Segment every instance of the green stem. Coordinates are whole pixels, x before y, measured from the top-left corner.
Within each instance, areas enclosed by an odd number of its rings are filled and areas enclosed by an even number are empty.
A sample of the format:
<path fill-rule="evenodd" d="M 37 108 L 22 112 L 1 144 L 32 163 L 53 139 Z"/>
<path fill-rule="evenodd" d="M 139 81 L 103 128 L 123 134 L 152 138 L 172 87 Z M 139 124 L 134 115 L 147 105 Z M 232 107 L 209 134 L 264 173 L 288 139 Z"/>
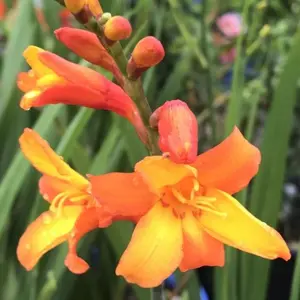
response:
<path fill-rule="evenodd" d="M 163 285 L 158 285 L 160 286 L 151 289 L 151 300 L 165 300 L 165 298 L 163 290 Z"/>

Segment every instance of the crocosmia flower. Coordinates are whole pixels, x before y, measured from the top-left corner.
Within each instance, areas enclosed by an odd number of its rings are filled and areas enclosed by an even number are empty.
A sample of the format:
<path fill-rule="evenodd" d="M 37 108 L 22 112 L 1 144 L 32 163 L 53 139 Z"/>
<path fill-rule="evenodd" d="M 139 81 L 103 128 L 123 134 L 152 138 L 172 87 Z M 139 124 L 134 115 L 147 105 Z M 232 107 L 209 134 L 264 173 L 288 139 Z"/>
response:
<path fill-rule="evenodd" d="M 92 187 L 91 192 L 96 199 L 112 213 L 125 216 L 142 215 L 136 226 L 129 244 L 122 257 L 116 270 L 117 275 L 123 275 L 128 282 L 135 283 L 145 288 L 156 286 L 169 277 L 178 266 L 182 272 L 203 266 L 224 266 L 224 244 L 269 259 L 280 257 L 286 260 L 290 259 L 290 252 L 286 244 L 278 232 L 256 218 L 235 199 L 231 195 L 245 187 L 257 172 L 261 157 L 258 149 L 247 141 L 236 127 L 231 134 L 220 144 L 208 151 L 198 156 L 192 164 L 178 164 L 166 157 L 160 156 L 146 157 L 135 165 L 135 173 L 114 173 L 89 177 Z"/>
<path fill-rule="evenodd" d="M 27 270 L 31 270 L 45 253 L 65 241 L 69 240 L 69 251 L 65 263 L 74 273 L 81 273 L 87 270 L 89 266 L 85 261 L 77 256 L 76 251 L 76 245 L 81 236 L 93 229 L 99 227 L 105 227 L 111 224 L 112 219 L 111 214 L 104 210 L 95 200 L 89 191 L 89 181 L 75 171 L 59 156 L 51 149 L 47 142 L 40 137 L 36 132 L 30 129 L 26 129 L 20 138 L 20 146 L 23 153 L 36 169 L 43 174 L 39 182 L 40 193 L 50 206 L 48 211 L 44 212 L 34 221 L 28 227 L 20 239 L 17 250 L 17 256 L 20 262 Z"/>
<path fill-rule="evenodd" d="M 18 77 L 18 87 L 25 93 L 21 100 L 20 104 L 21 108 L 28 110 L 32 107 L 39 107 L 50 104 L 55 104 L 60 103 L 72 105 L 78 105 L 96 109 L 103 109 L 112 111 L 128 119 L 135 127 L 142 140 L 146 141 L 146 136 L 141 118 L 135 104 L 122 88 L 108 80 L 102 75 L 90 69 L 70 62 L 50 52 L 44 51 L 43 49 L 33 46 L 29 46 L 24 52 L 24 56 L 28 63 L 32 69 L 26 73 L 20 73 Z"/>
<path fill-rule="evenodd" d="M 177 163 L 190 163 L 196 161 L 198 146 L 198 124 L 195 116 L 186 103 L 180 100 L 171 100 L 173 101 L 168 101 L 156 110 L 152 115 L 150 119 L 150 122 L 153 127 L 158 127 L 159 135 L 159 146 L 164 155 L 169 156 L 171 160 Z"/>
<path fill-rule="evenodd" d="M 86 8 L 95 16 L 98 16 L 102 14 L 103 13 L 102 9 L 98 0 L 64 0 L 66 6 L 73 14 L 77 14 L 79 13 Z"/>

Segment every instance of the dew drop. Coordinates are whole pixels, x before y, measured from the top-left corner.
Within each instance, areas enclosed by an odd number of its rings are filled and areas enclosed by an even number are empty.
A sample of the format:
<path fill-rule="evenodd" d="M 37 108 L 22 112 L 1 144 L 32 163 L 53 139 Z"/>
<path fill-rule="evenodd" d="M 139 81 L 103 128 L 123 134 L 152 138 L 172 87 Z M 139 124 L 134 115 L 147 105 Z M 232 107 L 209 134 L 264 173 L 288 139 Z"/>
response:
<path fill-rule="evenodd" d="M 48 223 L 49 225 L 52 221 L 52 217 L 48 214 L 44 214 L 42 218 L 43 223 L 47 225 Z"/>

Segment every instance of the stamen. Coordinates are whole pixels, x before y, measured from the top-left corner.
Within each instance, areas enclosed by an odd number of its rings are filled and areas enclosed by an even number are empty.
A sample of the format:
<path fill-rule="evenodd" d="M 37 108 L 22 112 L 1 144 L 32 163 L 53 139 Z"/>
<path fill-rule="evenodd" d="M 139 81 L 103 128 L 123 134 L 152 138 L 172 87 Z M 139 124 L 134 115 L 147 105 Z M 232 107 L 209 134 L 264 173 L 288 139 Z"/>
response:
<path fill-rule="evenodd" d="M 189 165 L 184 165 L 184 167 L 191 171 L 193 173 L 194 177 L 198 178 L 196 177 L 198 177 L 198 173 L 197 169 Z"/>
<path fill-rule="evenodd" d="M 200 196 L 196 198 L 196 200 L 203 201 L 211 202 L 215 202 L 217 199 L 214 197 Z"/>
<path fill-rule="evenodd" d="M 194 178 L 193 179 L 193 188 L 195 191 L 199 191 L 200 186 L 198 180 Z"/>
<path fill-rule="evenodd" d="M 181 193 L 176 190 L 177 189 L 172 188 L 171 190 L 173 194 L 179 202 L 184 203 L 182 204 L 186 204 L 187 203 L 187 199 L 185 198 L 184 197 Z"/>
<path fill-rule="evenodd" d="M 200 205 L 196 207 L 200 209 L 203 211 L 209 212 L 219 217 L 225 218 L 227 217 L 227 213 L 221 212 L 215 210 L 205 206 Z"/>

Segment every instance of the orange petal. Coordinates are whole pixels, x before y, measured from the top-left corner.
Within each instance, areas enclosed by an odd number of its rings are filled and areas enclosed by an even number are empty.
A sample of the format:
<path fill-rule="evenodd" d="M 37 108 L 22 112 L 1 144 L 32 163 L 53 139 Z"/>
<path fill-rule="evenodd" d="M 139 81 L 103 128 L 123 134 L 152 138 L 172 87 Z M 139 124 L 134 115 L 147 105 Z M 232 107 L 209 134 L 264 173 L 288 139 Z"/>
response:
<path fill-rule="evenodd" d="M 186 177 L 191 176 L 195 176 L 197 171 L 189 166 L 174 163 L 170 159 L 159 156 L 150 156 L 146 157 L 135 165 L 135 170 L 141 175 L 145 182 L 149 185 L 153 192 L 160 193 L 160 189 L 166 186 L 174 185 L 179 182 Z"/>
<path fill-rule="evenodd" d="M 38 171 L 49 176 L 54 177 L 63 181 L 72 183 L 72 185 L 77 187 L 80 189 L 85 189 L 88 184 L 87 180 L 78 173 L 73 170 L 68 164 L 63 161 L 63 159 L 54 152 L 46 141 L 41 138 L 33 129 L 26 128 L 23 133 L 19 139 L 20 145 L 22 151 L 25 156 Z"/>
<path fill-rule="evenodd" d="M 19 89 L 24 92 L 28 92 L 36 87 L 36 83 L 37 79 L 35 77 L 32 72 L 22 72 L 18 74 L 17 79 L 17 84 Z"/>
<path fill-rule="evenodd" d="M 197 156 L 198 144 L 198 124 L 195 115 L 183 101 L 179 100 L 168 101 L 156 110 L 151 117 L 151 121 L 153 124 L 154 118 L 158 125 L 159 137 L 159 144 L 161 151 L 169 154 L 171 160 L 177 163 L 183 163 L 187 164 L 195 161 Z"/>
<path fill-rule="evenodd" d="M 50 176 L 44 175 L 40 178 L 39 183 L 39 189 L 40 193 L 46 201 L 51 202 L 57 195 L 66 191 L 74 190 L 74 186 L 71 184 L 64 181 Z"/>
<path fill-rule="evenodd" d="M 83 66 L 70 62 L 59 56 L 53 53 L 47 51 L 39 52 L 39 57 L 40 61 L 58 75 L 71 83 L 91 88 L 96 90 L 104 94 L 114 92 L 110 90 L 121 91 L 128 97 L 122 89 L 118 86 L 114 84 L 109 80 L 99 73 L 93 70 Z"/>
<path fill-rule="evenodd" d="M 201 184 L 204 186 L 217 188 L 230 194 L 234 194 L 246 186 L 252 178 L 257 172 L 261 159 L 260 151 L 246 140 L 236 126 L 233 131 L 225 140 L 215 147 L 200 155 L 192 166 L 198 169 L 199 173 L 198 177 Z"/>
<path fill-rule="evenodd" d="M 65 5 L 68 9 L 70 11 L 75 14 L 80 12 L 84 7 L 85 6 L 87 1 L 85 0 L 64 0 Z"/>
<path fill-rule="evenodd" d="M 115 62 L 100 42 L 95 33 L 84 30 L 73 28 L 66 27 L 64 28 L 60 28 L 55 31 L 56 38 L 72 51 L 81 57 L 93 64 L 98 65 L 111 72 L 112 72 L 120 84 L 124 83 L 122 75 Z"/>
<path fill-rule="evenodd" d="M 71 233 L 68 241 L 69 243 L 69 251 L 65 260 L 65 264 L 71 272 L 77 274 L 81 274 L 85 272 L 89 269 L 89 265 L 82 258 L 78 257 L 76 249 L 77 245 L 79 241 L 84 235 L 93 230 L 99 227 L 106 227 L 110 225 L 112 221 L 111 215 L 99 207 L 91 207 L 86 210 L 81 214 L 77 220 L 75 225 Z"/>
<path fill-rule="evenodd" d="M 34 71 L 38 78 L 48 74 L 52 74 L 55 73 L 40 60 L 39 54 L 46 52 L 44 49 L 34 46 L 30 45 L 32 46 L 27 47 L 23 53 L 23 55 L 27 62 L 31 67 Z"/>
<path fill-rule="evenodd" d="M 182 220 L 183 230 L 183 251 L 184 255 L 179 267 L 182 272 L 197 268 L 204 266 L 223 266 L 225 261 L 224 247 L 222 243 L 211 236 L 207 233 L 200 227 L 199 223 L 196 219 L 191 212 L 188 212 Z"/>
<path fill-rule="evenodd" d="M 82 211 L 82 206 L 70 206 L 68 207 L 64 207 L 61 215 L 57 215 L 51 211 L 47 211 L 43 213 L 32 223 L 28 227 L 20 239 L 17 250 L 17 257 L 20 262 L 27 270 L 31 270 L 37 263 L 44 254 L 66 240 L 76 221 L 76 220 Z"/>
<path fill-rule="evenodd" d="M 94 176 L 89 175 L 88 177 L 91 184 L 91 194 L 97 199 L 100 204 L 104 206 L 115 215 L 128 216 L 140 216 L 145 214 L 153 205 L 158 199 L 155 195 L 150 192 L 148 187 L 136 173 L 109 173 L 104 175 Z"/>
<path fill-rule="evenodd" d="M 100 4 L 100 1 L 98 0 L 88 0 L 86 1 L 88 6 L 90 10 L 94 16 L 98 16 L 102 14 L 103 12 L 102 8 Z"/>
<path fill-rule="evenodd" d="M 205 196 L 217 198 L 213 204 L 218 211 L 226 213 L 226 216 L 221 216 L 208 211 L 202 211 L 199 220 L 201 224 L 207 232 L 217 239 L 226 244 L 244 251 L 260 256 L 264 258 L 273 259 L 280 257 L 286 260 L 289 260 L 291 256 L 290 252 L 285 242 L 277 231 L 270 227 L 265 223 L 256 218 L 249 212 L 235 199 L 228 194 L 219 190 L 209 188 Z"/>
<path fill-rule="evenodd" d="M 175 271 L 179 264 L 182 258 L 182 232 L 181 221 L 173 215 L 172 209 L 164 208 L 159 201 L 138 223 L 133 233 L 132 239 L 120 260 L 119 264 L 116 270 L 116 274 L 124 277 L 128 282 L 137 284 L 142 287 L 147 288 L 158 286 L 165 279 Z"/>

